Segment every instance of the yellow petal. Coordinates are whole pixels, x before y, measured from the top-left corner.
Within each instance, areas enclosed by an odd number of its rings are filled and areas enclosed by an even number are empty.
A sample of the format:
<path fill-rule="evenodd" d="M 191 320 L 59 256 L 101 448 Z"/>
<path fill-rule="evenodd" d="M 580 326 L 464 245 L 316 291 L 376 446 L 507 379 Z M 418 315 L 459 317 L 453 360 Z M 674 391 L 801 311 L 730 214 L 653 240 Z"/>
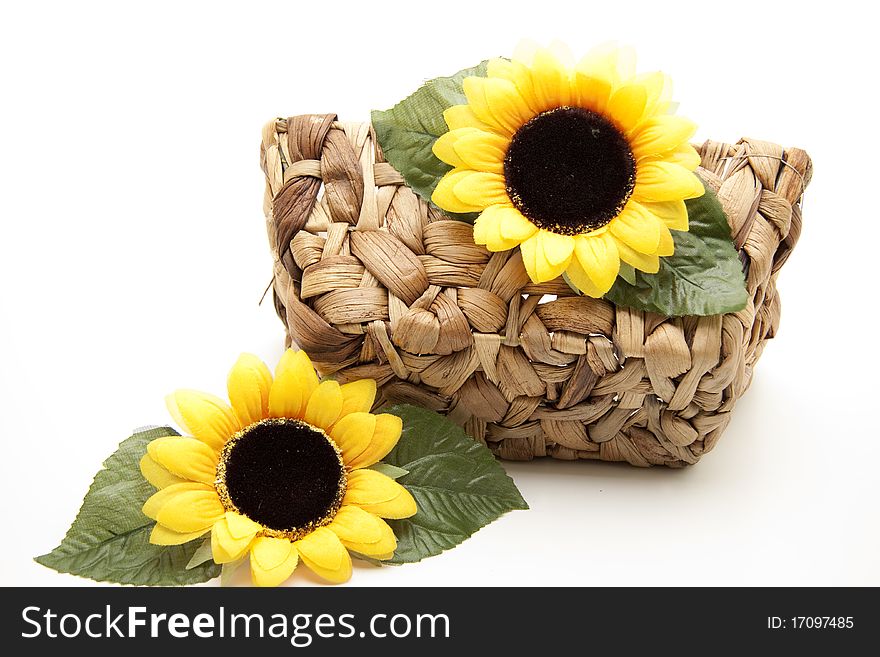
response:
<path fill-rule="evenodd" d="M 402 421 L 399 416 L 388 414 L 380 414 L 375 416 L 375 428 L 369 443 L 363 451 L 345 464 L 352 469 L 367 467 L 376 463 L 386 456 L 394 447 L 400 439 L 402 428 Z"/>
<path fill-rule="evenodd" d="M 354 505 L 368 512 L 384 518 L 399 519 L 409 517 L 415 514 L 417 510 L 415 501 L 407 490 L 397 482 L 383 474 L 373 470 L 355 470 L 349 474 L 347 490 L 343 500 L 343 505 Z"/>
<path fill-rule="evenodd" d="M 620 263 L 616 241 L 606 232 L 593 236 L 579 236 L 576 240 L 575 252 L 577 261 L 595 286 L 597 294 L 592 294 L 589 296 L 601 296 L 611 288 L 618 274 Z"/>
<path fill-rule="evenodd" d="M 204 484 L 193 482 L 184 482 L 182 483 L 172 484 L 162 488 L 145 501 L 142 510 L 145 515 L 154 520 L 157 520 L 159 512 L 170 500 L 179 495 L 191 492 L 198 492 L 213 491 L 213 488 Z"/>
<path fill-rule="evenodd" d="M 579 61 L 576 67 L 576 74 L 584 76 L 586 78 L 598 80 L 606 84 L 609 88 L 613 88 L 618 82 L 618 76 L 616 68 L 616 58 L 612 60 L 612 53 L 608 50 L 593 49 Z"/>
<path fill-rule="evenodd" d="M 470 128 L 457 131 L 459 135 L 452 147 L 459 161 L 466 167 L 471 169 L 503 175 L 504 171 L 504 161 L 507 149 L 510 143 L 508 139 L 495 133 Z M 462 166 L 449 161 L 454 166 Z"/>
<path fill-rule="evenodd" d="M 393 479 L 375 470 L 356 470 L 349 473 L 347 488 L 343 504 L 373 504 L 388 501 L 396 498 L 400 493 L 402 486 Z"/>
<path fill-rule="evenodd" d="M 375 397 L 377 392 L 377 385 L 375 380 L 371 379 L 361 379 L 350 383 L 342 384 L 341 389 L 343 397 L 343 406 L 339 417 L 343 417 L 351 413 L 360 412 L 366 412 L 370 411 L 375 401 Z"/>
<path fill-rule="evenodd" d="M 538 228 L 530 221 L 518 210 L 511 206 L 492 206 L 499 215 L 499 225 L 501 236 L 504 240 L 519 242 L 529 238 L 537 232 Z"/>
<path fill-rule="evenodd" d="M 234 411 L 242 426 L 247 426 L 268 417 L 269 396 L 272 385 L 272 378 L 270 370 L 259 358 L 252 354 L 242 354 L 233 367 L 228 376 L 227 385 L 229 398 Z"/>
<path fill-rule="evenodd" d="M 532 86 L 541 111 L 566 105 L 570 102 L 570 82 L 568 72 L 551 52 L 544 48 L 540 48 L 535 51 L 531 66 Z"/>
<path fill-rule="evenodd" d="M 217 450 L 221 448 L 229 438 L 242 427 L 230 406 L 217 397 L 209 394 L 190 390 L 179 390 L 166 397 L 166 405 L 173 418 L 186 432 Z"/>
<path fill-rule="evenodd" d="M 467 127 L 485 130 L 491 130 L 491 127 L 478 119 L 468 104 L 452 106 L 443 111 L 443 115 L 449 129 L 451 131 Z"/>
<path fill-rule="evenodd" d="M 315 426 L 328 430 L 339 419 L 343 404 L 343 396 L 340 384 L 332 379 L 321 382 L 309 399 L 303 417 L 304 421 Z"/>
<path fill-rule="evenodd" d="M 341 541 L 346 548 L 354 552 L 379 560 L 386 560 L 392 557 L 397 546 L 397 541 L 392 529 L 388 527 L 385 539 L 376 543 L 370 544 Z M 380 519 L 377 520 L 384 522 Z"/>
<path fill-rule="evenodd" d="M 463 80 L 462 87 L 471 109 L 478 119 L 503 135 L 510 136 L 534 115 L 511 81 L 501 78 L 468 77 Z"/>
<path fill-rule="evenodd" d="M 388 525 L 376 516 L 354 506 L 342 506 L 327 527 L 332 531 L 343 541 L 362 543 L 375 543 L 383 539 L 384 533 L 384 528 Z"/>
<path fill-rule="evenodd" d="M 615 59 L 616 63 L 616 69 L 619 81 L 619 84 L 625 84 L 631 82 L 636 76 L 636 52 L 632 47 L 624 46 L 618 46 Z"/>
<path fill-rule="evenodd" d="M 209 528 L 198 531 L 182 533 L 171 530 L 158 523 L 152 529 L 149 540 L 150 544 L 166 546 L 179 545 L 186 543 L 202 536 L 210 530 Z"/>
<path fill-rule="evenodd" d="M 147 481 L 157 489 L 161 489 L 171 485 L 184 482 L 185 480 L 172 474 L 152 459 L 148 454 L 144 454 L 140 461 L 140 469 L 142 474 Z"/>
<path fill-rule="evenodd" d="M 521 64 L 530 69 L 533 63 L 536 52 L 544 46 L 531 39 L 522 39 L 517 42 L 513 52 L 512 60 Z"/>
<path fill-rule="evenodd" d="M 638 75 L 633 78 L 633 82 L 642 85 L 645 89 L 647 96 L 646 108 L 645 113 L 646 118 L 659 114 L 665 113 L 668 111 L 672 94 L 672 83 L 670 78 L 665 73 L 658 71 Z"/>
<path fill-rule="evenodd" d="M 437 158 L 446 163 L 454 167 L 466 167 L 465 163 L 455 151 L 453 146 L 458 137 L 462 129 L 449 131 L 443 134 L 436 140 L 432 146 L 432 151 Z"/>
<path fill-rule="evenodd" d="M 535 114 L 540 112 L 540 103 L 536 97 L 529 68 L 519 61 L 496 58 L 489 61 L 486 74 L 490 77 L 501 77 L 510 80 L 515 86 L 524 101 Z"/>
<path fill-rule="evenodd" d="M 631 137 L 630 146 L 635 157 L 639 158 L 657 155 L 676 148 L 690 139 L 696 131 L 696 124 L 683 117 L 668 115 L 660 115 L 649 118 L 641 124 Z"/>
<path fill-rule="evenodd" d="M 535 256 L 536 273 L 540 282 L 552 280 L 560 276 L 567 267 L 573 256 L 574 241 L 572 237 L 560 235 L 540 229 L 538 233 L 538 245 Z M 559 261 L 552 262 L 549 257 Z"/>
<path fill-rule="evenodd" d="M 566 272 L 569 281 L 579 290 L 586 295 L 595 298 L 600 298 L 604 293 L 594 283 L 580 264 L 578 258 L 573 258 Z"/>
<path fill-rule="evenodd" d="M 261 587 L 273 587 L 279 585 L 288 579 L 297 566 L 299 557 L 298 552 L 288 539 L 262 537 L 255 540 L 252 548 L 250 561 L 252 580 L 255 585 Z M 265 564 L 274 564 L 271 568 Z M 283 559 L 279 561 L 279 557 L 283 555 Z"/>
<path fill-rule="evenodd" d="M 554 39 L 547 48 L 551 54 L 555 57 L 561 68 L 564 72 L 568 73 L 573 70 L 575 62 L 573 53 L 566 43 L 558 39 Z"/>
<path fill-rule="evenodd" d="M 173 474 L 185 479 L 209 485 L 213 485 L 216 479 L 216 470 L 219 456 L 218 452 L 202 441 L 192 438 L 175 436 L 159 438 L 150 442 L 147 449 L 150 457 L 157 463 Z"/>
<path fill-rule="evenodd" d="M 656 202 L 648 202 L 642 203 L 645 209 L 657 217 L 670 229 L 684 231 L 688 231 L 688 213 L 686 205 L 684 201 L 680 200 L 678 201 Z"/>
<path fill-rule="evenodd" d="M 536 267 L 536 259 L 538 248 L 538 233 L 520 243 L 520 250 L 523 263 L 527 273 L 532 282 L 538 282 Z"/>
<path fill-rule="evenodd" d="M 659 159 L 682 166 L 690 171 L 694 170 L 701 165 L 701 157 L 695 148 L 690 143 L 683 143 L 673 150 L 663 154 Z"/>
<path fill-rule="evenodd" d="M 252 559 L 264 570 L 269 571 L 274 569 L 286 562 L 290 556 L 291 552 L 297 551 L 293 543 L 288 538 L 261 537 L 255 540 L 251 549 Z"/>
<path fill-rule="evenodd" d="M 516 215 L 520 215 L 519 211 L 508 205 L 492 205 L 484 210 L 474 223 L 474 240 L 476 244 L 485 245 L 488 250 L 496 252 L 509 250 L 516 247 L 519 243 L 516 239 L 504 237 L 502 232 L 505 224 L 511 221 L 520 222 Z"/>
<path fill-rule="evenodd" d="M 624 133 L 628 133 L 640 123 L 644 115 L 647 99 L 647 95 L 643 86 L 636 84 L 631 84 L 620 87 L 614 91 L 609 99 L 606 111 L 607 115 L 613 120 Z"/>
<path fill-rule="evenodd" d="M 555 239 L 556 235 L 544 230 L 540 230 L 537 234 L 520 245 L 523 261 L 527 272 L 532 281 L 536 283 L 544 282 L 555 279 L 568 267 L 573 251 L 573 239 L 570 243 L 571 247 L 566 258 L 556 263 L 551 263 L 545 255 L 548 243 L 550 251 L 558 257 L 560 253 L 564 253 L 567 246 L 559 247 Z"/>
<path fill-rule="evenodd" d="M 652 254 L 656 252 L 660 239 L 660 229 L 662 225 L 659 219 L 649 212 L 637 202 L 630 200 L 620 214 L 612 220 L 609 226 L 609 231 L 621 241 L 640 253 Z"/>
<path fill-rule="evenodd" d="M 659 257 L 655 254 L 644 254 L 634 250 L 621 241 L 617 243 L 620 260 L 638 269 L 647 273 L 657 273 L 659 270 Z"/>
<path fill-rule="evenodd" d="M 376 427 L 376 416 L 366 412 L 356 412 L 344 416 L 334 425 L 330 432 L 330 436 L 342 452 L 343 460 L 346 466 L 350 466 L 351 462 L 362 454 L 370 444 Z"/>
<path fill-rule="evenodd" d="M 635 59 L 634 52 L 628 48 L 619 48 L 611 44 L 603 44 L 593 49 L 582 58 L 576 67 L 577 71 L 587 76 L 601 80 L 609 84 L 612 88 L 617 86 L 633 77 L 635 66 Z"/>
<path fill-rule="evenodd" d="M 282 418 L 301 418 L 308 400 L 318 385 L 318 377 L 305 351 L 295 351 L 288 349 L 283 355 L 276 369 L 275 378 L 272 384 L 269 397 L 269 413 L 271 417 Z"/>
<path fill-rule="evenodd" d="M 453 169 L 445 174 L 438 183 L 432 194 L 431 200 L 436 205 L 442 209 L 450 212 L 459 213 L 478 212 L 486 206 L 476 204 L 466 203 L 459 198 L 455 193 L 455 188 L 458 182 L 475 172 L 469 169 Z"/>
<path fill-rule="evenodd" d="M 257 532 L 255 531 L 249 535 L 241 537 L 232 536 L 227 519 L 224 518 L 214 524 L 212 528 L 211 541 L 213 560 L 219 564 L 230 563 L 236 561 L 242 557 L 247 550 Z"/>
<path fill-rule="evenodd" d="M 660 238 L 656 254 L 661 257 L 665 257 L 673 255 L 674 251 L 674 241 L 669 229 L 666 225 L 660 222 Z"/>
<path fill-rule="evenodd" d="M 549 264 L 553 266 L 558 266 L 562 263 L 567 264 L 571 257 L 574 249 L 574 239 L 572 236 L 559 234 L 549 231 L 540 231 L 539 236 L 539 240 L 544 256 Z"/>
<path fill-rule="evenodd" d="M 246 537 L 251 537 L 257 533 L 262 528 L 260 524 L 241 514 L 231 511 L 227 511 L 225 515 L 225 519 L 230 533 L 233 538 L 240 539 Z"/>
<path fill-rule="evenodd" d="M 638 201 L 667 201 L 680 200 L 699 197 L 704 193 L 704 188 L 702 183 L 696 175 L 681 165 L 660 161 L 640 162 L 637 166 L 636 183 L 632 198 Z"/>
<path fill-rule="evenodd" d="M 506 189 L 506 183 L 504 177 L 498 174 L 479 171 L 470 171 L 456 180 L 453 191 L 456 197 L 466 204 L 483 208 L 496 204 L 506 204 L 510 202 Z"/>
<path fill-rule="evenodd" d="M 197 490 L 183 491 L 169 498 L 158 511 L 156 518 L 157 522 L 172 530 L 179 532 L 194 532 L 210 528 L 216 521 L 223 517 L 224 509 L 215 491 L 211 490 Z M 169 491 L 169 487 L 160 492 Z"/>
<path fill-rule="evenodd" d="M 306 566 L 318 575 L 333 583 L 341 583 L 347 581 L 351 575 L 351 560 L 348 552 L 342 544 L 336 534 L 325 527 L 320 527 L 313 532 L 296 542 L 295 546 Z"/>
<path fill-rule="evenodd" d="M 378 517 L 355 506 L 343 506 L 337 513 L 328 528 L 335 533 L 346 548 L 368 556 L 392 554 L 396 548 L 397 544 L 396 537 L 388 524 Z"/>
<path fill-rule="evenodd" d="M 576 100 L 575 101 L 579 107 L 584 107 L 600 113 L 605 113 L 612 88 L 609 82 L 598 78 L 588 76 L 581 73 L 576 73 L 573 82 L 573 93 Z"/>

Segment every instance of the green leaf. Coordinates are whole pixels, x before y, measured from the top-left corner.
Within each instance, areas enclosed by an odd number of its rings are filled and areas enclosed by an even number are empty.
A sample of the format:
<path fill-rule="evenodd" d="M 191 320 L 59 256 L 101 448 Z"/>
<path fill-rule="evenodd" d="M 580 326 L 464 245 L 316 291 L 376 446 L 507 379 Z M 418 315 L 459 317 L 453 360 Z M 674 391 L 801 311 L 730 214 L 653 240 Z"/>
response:
<path fill-rule="evenodd" d="M 605 297 L 616 304 L 654 312 L 669 316 L 698 315 L 713 315 L 739 311 L 746 306 L 748 298 L 740 257 L 732 242 L 729 225 L 716 195 L 707 187 L 703 197 L 686 201 L 689 217 L 689 232 L 672 231 L 676 249 L 672 256 L 660 259 L 660 268 L 657 274 L 651 275 L 636 270 L 634 284 L 620 276 Z"/>
<path fill-rule="evenodd" d="M 396 480 L 405 475 L 409 472 L 402 468 L 384 462 L 380 462 L 368 467 L 368 469 L 374 470 Z"/>
<path fill-rule="evenodd" d="M 475 76 L 482 77 L 486 75 L 486 61 L 474 67 L 462 70 L 450 77 L 441 77 L 428 81 L 414 93 L 387 111 L 374 110 L 371 116 L 377 139 L 388 162 L 398 170 L 412 189 L 429 202 L 434 189 L 442 176 L 453 168 L 433 155 L 432 148 L 437 138 L 448 131 L 442 112 L 451 106 L 467 103 L 462 87 L 462 82 L 466 77 Z M 452 215 L 458 218 L 472 221 L 476 215 L 472 213 Z"/>
<path fill-rule="evenodd" d="M 141 512 L 143 504 L 156 490 L 140 474 L 139 462 L 151 440 L 161 437 L 180 435 L 168 426 L 139 430 L 120 444 L 116 452 L 107 459 L 95 477 L 77 516 L 60 545 L 51 552 L 36 558 L 37 562 L 61 572 L 87 577 L 95 580 L 138 585 L 182 585 L 207 581 L 220 574 L 220 567 L 212 563 L 205 563 L 187 570 L 187 565 L 192 559 L 200 544 L 198 540 L 177 546 L 157 546 L 149 543 L 149 536 L 154 523 Z"/>
<path fill-rule="evenodd" d="M 634 267 L 622 261 L 621 260 L 619 272 L 619 275 L 623 280 L 632 285 L 636 285 L 636 271 Z"/>
<path fill-rule="evenodd" d="M 186 567 L 188 571 L 213 559 L 213 552 L 210 538 L 204 540 L 202 544 L 196 549 Z"/>
<path fill-rule="evenodd" d="M 408 405 L 397 405 L 386 411 L 403 418 L 403 431 L 401 439 L 383 461 L 410 471 L 398 481 L 411 492 L 418 506 L 418 513 L 411 518 L 388 521 L 398 538 L 398 547 L 389 563 L 411 563 L 438 554 L 459 544 L 479 529 L 511 510 L 529 508 L 511 478 L 507 475 L 488 449 L 468 436 L 459 426 L 434 412 Z"/>
<path fill-rule="evenodd" d="M 401 565 L 399 564 L 386 561 L 382 561 L 369 556 L 364 555 L 355 551 L 349 550 L 350 557 L 370 564 L 371 565 L 379 567 L 386 565 Z"/>

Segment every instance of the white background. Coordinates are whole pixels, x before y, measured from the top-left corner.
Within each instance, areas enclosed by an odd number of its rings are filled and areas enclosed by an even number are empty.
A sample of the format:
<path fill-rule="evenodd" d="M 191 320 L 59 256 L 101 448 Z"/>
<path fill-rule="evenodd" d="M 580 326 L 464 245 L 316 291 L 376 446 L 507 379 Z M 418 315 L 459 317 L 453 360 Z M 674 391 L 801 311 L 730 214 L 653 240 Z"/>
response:
<path fill-rule="evenodd" d="M 217 3 L 6 3 L 0 14 L 0 249 L 0 402 L 2 409 L 0 584 L 77 586 L 87 581 L 57 574 L 30 561 L 61 540 L 99 464 L 135 426 L 168 422 L 162 397 L 177 386 L 224 392 L 226 372 L 241 350 L 255 352 L 274 365 L 282 350 L 283 329 L 270 303 L 257 303 L 271 276 L 262 212 L 263 176 L 258 165 L 259 130 L 267 119 L 301 113 L 336 112 L 345 120 L 368 120 L 370 108 L 387 108 L 414 90 L 420 82 L 511 51 L 521 37 L 566 41 L 578 55 L 599 42 L 618 40 L 638 48 L 642 70 L 664 69 L 673 76 L 681 112 L 701 124 L 697 137 L 733 141 L 745 135 L 806 148 L 814 158 L 815 175 L 806 199 L 803 237 L 779 280 L 784 308 L 780 336 L 767 346 L 755 380 L 718 447 L 694 468 L 678 471 L 550 461 L 506 465 L 533 509 L 509 514 L 445 555 L 402 568 L 357 567 L 350 585 L 746 585 L 880 585 L 878 516 L 877 343 L 876 298 L 878 274 L 876 22 L 856 3 L 493 2 L 286 2 Z M 316 583 L 301 567 L 291 584 Z"/>

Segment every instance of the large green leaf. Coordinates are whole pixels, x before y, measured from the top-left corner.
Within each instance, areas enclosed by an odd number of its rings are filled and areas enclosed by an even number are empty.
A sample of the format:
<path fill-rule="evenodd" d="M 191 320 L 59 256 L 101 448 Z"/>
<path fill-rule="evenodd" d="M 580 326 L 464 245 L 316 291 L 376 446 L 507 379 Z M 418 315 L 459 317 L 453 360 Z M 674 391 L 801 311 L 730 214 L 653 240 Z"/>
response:
<path fill-rule="evenodd" d="M 746 306 L 748 298 L 741 261 L 731 239 L 730 228 L 716 195 L 707 187 L 704 195 L 699 198 L 686 201 L 689 217 L 689 228 L 688 232 L 672 231 L 676 249 L 672 256 L 660 259 L 660 268 L 657 274 L 651 275 L 636 270 L 634 282 L 629 282 L 621 275 L 605 297 L 616 304 L 654 312 L 669 316 L 698 315 L 712 315 L 739 311 Z"/>
<path fill-rule="evenodd" d="M 183 585 L 206 581 L 220 575 L 220 567 L 209 560 L 186 570 L 202 541 L 197 540 L 178 546 L 157 546 L 149 543 L 149 536 L 154 523 L 141 512 L 143 502 L 156 491 L 143 477 L 139 469 L 139 462 L 151 440 L 161 437 L 180 435 L 168 426 L 137 431 L 121 443 L 116 452 L 107 459 L 95 477 L 77 516 L 60 545 L 51 552 L 36 558 L 37 562 L 61 572 L 87 577 L 95 580 L 138 585 Z"/>
<path fill-rule="evenodd" d="M 452 168 L 433 155 L 432 148 L 437 138 L 448 131 L 442 112 L 449 107 L 467 102 L 462 89 L 462 81 L 468 76 L 486 76 L 486 61 L 477 66 L 463 70 L 450 77 L 441 77 L 428 81 L 414 93 L 387 111 L 374 110 L 371 117 L 378 141 L 388 162 L 402 174 L 407 184 L 428 202 L 440 178 Z M 473 219 L 474 215 L 460 214 L 456 218 Z"/>
<path fill-rule="evenodd" d="M 407 519 L 389 521 L 398 539 L 398 546 L 390 563 L 416 562 L 456 546 L 482 527 L 509 511 L 529 508 L 511 478 L 507 475 L 488 449 L 468 436 L 460 427 L 434 412 L 408 405 L 397 405 L 387 411 L 402 418 L 404 427 L 401 439 L 384 461 L 409 472 L 397 480 L 411 492 L 418 506 L 417 515 Z"/>

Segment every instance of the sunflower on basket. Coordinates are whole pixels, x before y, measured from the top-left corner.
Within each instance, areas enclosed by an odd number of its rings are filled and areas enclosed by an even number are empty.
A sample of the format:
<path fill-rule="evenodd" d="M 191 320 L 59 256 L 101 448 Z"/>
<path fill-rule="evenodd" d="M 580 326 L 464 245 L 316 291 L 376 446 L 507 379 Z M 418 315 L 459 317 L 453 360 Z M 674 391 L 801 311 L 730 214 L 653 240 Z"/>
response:
<path fill-rule="evenodd" d="M 449 129 L 433 145 L 435 156 L 453 167 L 440 181 L 431 198 L 437 206 L 455 213 L 480 212 L 474 227 L 474 240 L 494 252 L 520 247 L 526 272 L 536 284 L 563 275 L 584 294 L 601 298 L 612 286 L 624 263 L 649 274 L 659 271 L 659 258 L 673 254 L 674 244 L 670 230 L 687 231 L 688 215 L 684 200 L 701 196 L 705 189 L 694 172 L 701 159 L 688 141 L 696 131 L 693 122 L 671 114 L 670 81 L 662 72 L 636 75 L 631 51 L 607 46 L 589 53 L 574 68 L 565 63 L 567 57 L 542 48 L 521 47 L 512 59 L 491 59 L 485 77 L 467 77 L 462 84 L 467 104 L 449 107 L 443 114 Z"/>
<path fill-rule="evenodd" d="M 284 354 L 273 377 L 265 364 L 252 354 L 241 355 L 227 378 L 230 405 L 212 395 L 183 389 L 168 396 L 168 408 L 175 419 L 192 437 L 175 436 L 153 439 L 140 463 L 143 476 L 159 490 L 146 501 L 142 511 L 156 522 L 149 541 L 161 545 L 178 545 L 210 533 L 212 556 L 218 565 L 237 561 L 249 555 L 253 582 L 260 586 L 277 586 L 290 576 L 300 561 L 322 578 L 335 583 L 347 581 L 353 572 L 349 550 L 379 560 L 389 559 L 397 546 L 396 536 L 383 518 L 403 519 L 416 514 L 416 503 L 408 491 L 390 477 L 369 468 L 388 454 L 401 437 L 402 421 L 395 415 L 370 413 L 376 394 L 375 380 L 361 380 L 341 385 L 333 380 L 320 381 L 306 353 L 289 351 Z"/>

